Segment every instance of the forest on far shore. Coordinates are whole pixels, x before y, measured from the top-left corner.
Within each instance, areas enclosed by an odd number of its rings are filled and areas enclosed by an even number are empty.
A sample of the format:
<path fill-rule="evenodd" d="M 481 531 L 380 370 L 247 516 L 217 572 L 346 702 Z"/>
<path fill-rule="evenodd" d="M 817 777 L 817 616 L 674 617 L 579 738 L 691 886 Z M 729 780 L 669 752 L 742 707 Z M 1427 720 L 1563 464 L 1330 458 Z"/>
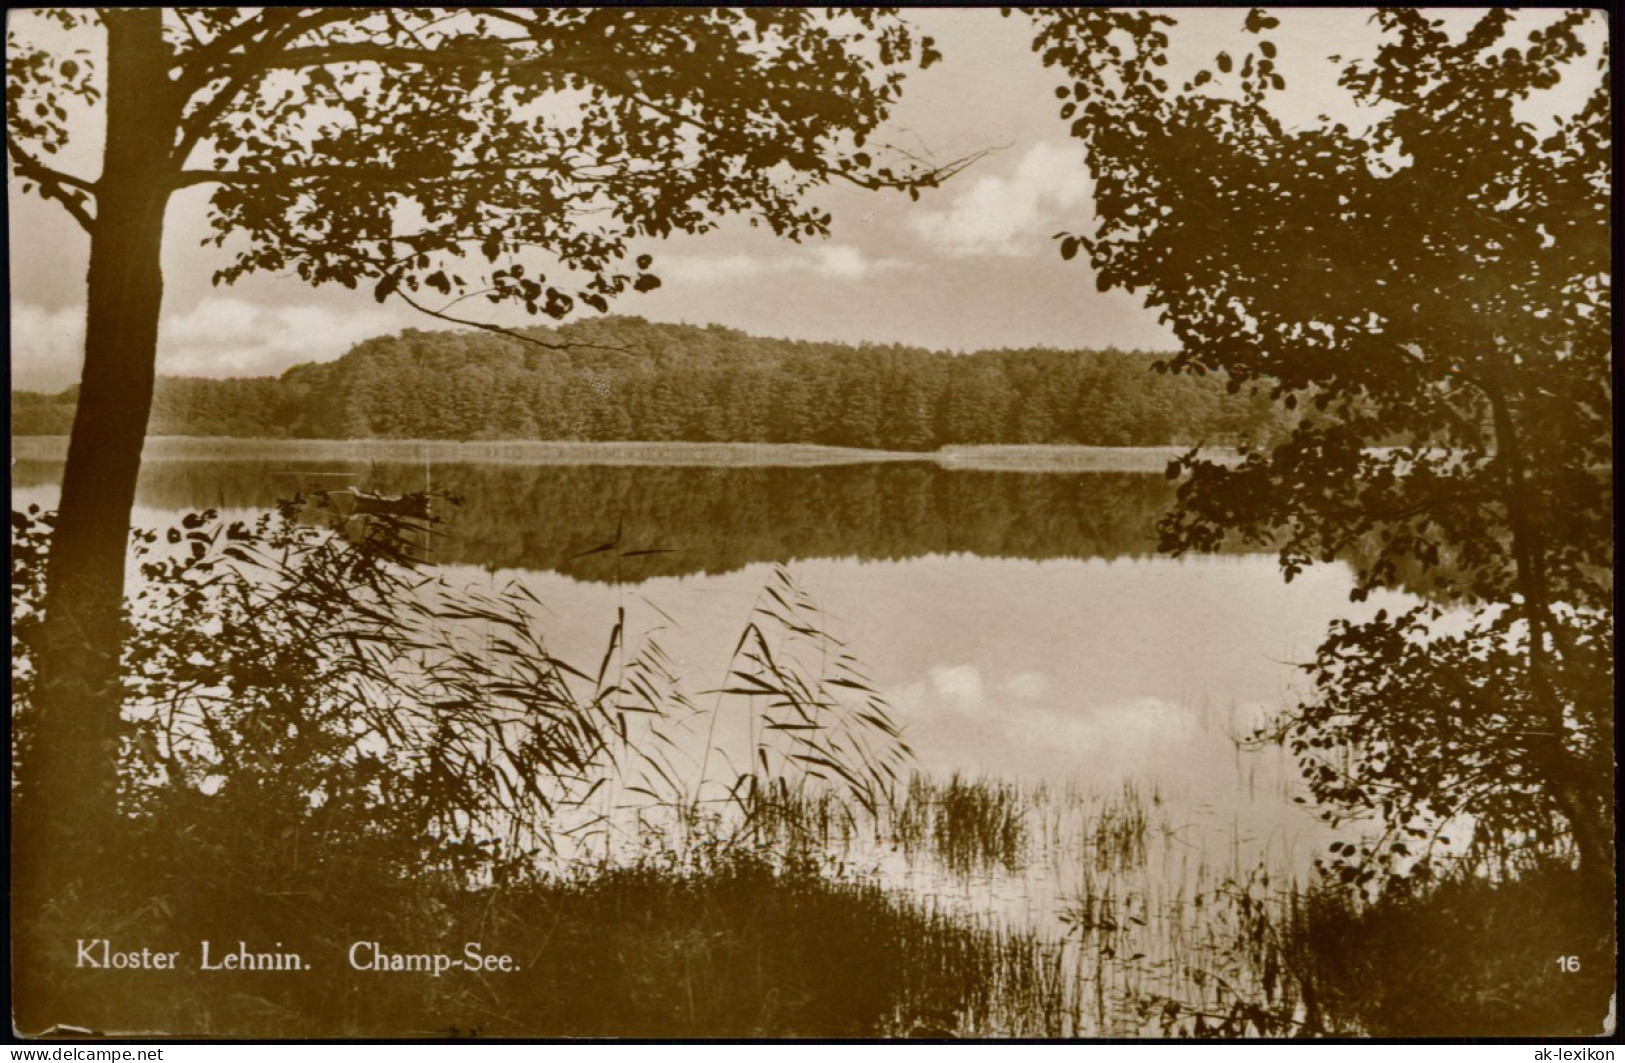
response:
<path fill-rule="evenodd" d="M 1135 351 L 1028 349 L 957 354 L 896 345 L 859 345 L 760 338 L 726 327 L 664 324 L 619 316 L 524 331 L 550 348 L 483 331 L 408 331 L 362 341 L 335 362 L 296 365 L 277 378 L 160 378 L 148 428 L 150 434 L 270 438 L 537 439 L 795 443 L 915 451 L 974 444 L 1073 444 L 1103 446 L 1227 443 L 1270 436 L 1281 423 L 1266 394 L 1229 394 L 1222 379 L 1157 373 L 1158 354 Z M 55 395 L 13 390 L 11 408 L 13 435 L 65 435 L 71 426 L 77 387 Z"/>

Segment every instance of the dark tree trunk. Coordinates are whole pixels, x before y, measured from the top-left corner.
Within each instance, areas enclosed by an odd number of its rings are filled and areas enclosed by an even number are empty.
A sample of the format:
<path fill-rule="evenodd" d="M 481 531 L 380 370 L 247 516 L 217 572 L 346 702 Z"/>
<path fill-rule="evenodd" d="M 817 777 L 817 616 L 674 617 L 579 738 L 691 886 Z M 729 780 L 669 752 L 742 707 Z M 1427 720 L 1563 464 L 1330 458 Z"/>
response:
<path fill-rule="evenodd" d="M 108 45 L 106 114 L 107 138 L 90 247 L 85 362 L 48 565 L 43 624 L 34 650 L 37 669 L 35 740 L 21 768 L 14 804 L 14 902 L 25 919 L 39 920 L 47 910 L 71 922 L 88 880 L 119 873 L 99 860 L 117 827 L 117 747 L 120 740 L 122 611 L 129 523 L 152 393 L 162 286 L 160 255 L 164 214 L 171 187 L 175 117 L 158 9 L 104 11 Z M 73 1022 L 72 1015 L 25 1015 L 20 997 L 14 1000 L 16 1021 Z"/>
<path fill-rule="evenodd" d="M 1545 545 L 1535 518 L 1535 507 L 1529 496 L 1527 461 L 1509 398 L 1498 388 L 1486 388 L 1495 427 L 1497 456 L 1503 467 L 1504 492 L 1521 610 L 1528 627 L 1531 678 L 1535 698 L 1541 709 L 1544 742 L 1533 765 L 1568 824 L 1582 876 L 1611 884 L 1615 868 L 1608 808 L 1611 795 L 1587 786 L 1596 780 L 1567 746 L 1568 724 L 1564 698 L 1554 677 L 1553 643 L 1557 635 L 1546 568 Z"/>

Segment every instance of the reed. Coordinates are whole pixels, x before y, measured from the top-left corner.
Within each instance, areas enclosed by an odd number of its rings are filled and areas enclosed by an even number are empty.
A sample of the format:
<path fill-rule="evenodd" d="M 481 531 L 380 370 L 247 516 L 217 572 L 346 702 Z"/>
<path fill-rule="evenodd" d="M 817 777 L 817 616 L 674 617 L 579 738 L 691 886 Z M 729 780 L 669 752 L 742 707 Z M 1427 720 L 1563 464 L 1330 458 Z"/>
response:
<path fill-rule="evenodd" d="M 991 779 L 969 779 L 956 772 L 944 784 L 919 774 L 912 776 L 904 798 L 891 823 L 891 835 L 908 853 L 930 852 L 951 872 L 961 874 L 999 869 L 1019 872 L 1027 860 L 1028 815 L 1033 797 L 1017 784 Z"/>

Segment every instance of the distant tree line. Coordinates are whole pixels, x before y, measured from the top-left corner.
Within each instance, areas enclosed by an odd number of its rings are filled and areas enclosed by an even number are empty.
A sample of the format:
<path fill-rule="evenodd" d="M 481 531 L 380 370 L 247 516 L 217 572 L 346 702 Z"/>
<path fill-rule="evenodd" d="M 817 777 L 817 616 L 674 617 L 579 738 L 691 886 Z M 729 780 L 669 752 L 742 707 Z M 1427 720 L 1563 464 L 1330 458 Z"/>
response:
<path fill-rule="evenodd" d="M 157 434 L 311 438 L 543 439 L 798 443 L 920 451 L 956 444 L 1080 444 L 1108 446 L 1230 442 L 1269 435 L 1278 421 L 1264 396 L 1228 394 L 1221 381 L 1153 373 L 1156 355 L 1140 352 L 1033 349 L 984 351 L 962 356 L 898 345 L 858 345 L 759 338 L 725 327 L 660 324 L 633 317 L 610 317 L 528 333 L 558 347 L 554 350 L 480 331 L 411 331 L 361 342 L 336 362 L 295 366 L 278 378 L 160 379 L 149 430 Z M 74 396 L 12 393 L 13 434 L 59 434 L 68 430 Z"/>
<path fill-rule="evenodd" d="M 12 435 L 67 435 L 70 431 L 78 394 L 78 386 L 73 386 L 58 394 L 12 390 L 10 408 L 10 430 Z"/>

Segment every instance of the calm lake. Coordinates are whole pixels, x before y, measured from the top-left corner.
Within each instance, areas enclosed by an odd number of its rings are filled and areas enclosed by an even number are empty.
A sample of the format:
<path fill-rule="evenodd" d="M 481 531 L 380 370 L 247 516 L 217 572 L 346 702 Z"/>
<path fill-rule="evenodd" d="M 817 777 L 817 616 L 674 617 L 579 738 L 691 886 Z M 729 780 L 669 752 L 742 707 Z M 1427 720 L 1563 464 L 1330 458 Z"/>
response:
<path fill-rule="evenodd" d="M 597 662 L 621 608 L 631 635 L 654 632 L 692 693 L 724 686 L 730 652 L 779 564 L 810 594 L 890 705 L 916 755 L 915 770 L 941 783 L 954 776 L 1006 785 L 1023 818 L 1020 853 L 964 866 L 894 845 L 860 845 L 841 854 L 850 866 L 969 914 L 1031 925 L 1076 942 L 1079 897 L 1110 887 L 1142 940 L 1125 942 L 1117 979 L 1172 977 L 1185 910 L 1196 895 L 1265 868 L 1280 879 L 1302 878 L 1333 835 L 1302 803 L 1293 765 L 1278 749 L 1243 750 L 1234 739 L 1293 700 L 1301 679 L 1293 663 L 1309 658 L 1331 619 L 1395 607 L 1393 597 L 1351 606 L 1347 569 L 1321 565 L 1285 585 L 1271 555 L 1157 556 L 1153 524 L 1173 495 L 1160 473 L 967 471 L 924 461 L 785 467 L 416 462 L 392 464 L 352 460 L 336 445 L 329 460 L 147 460 L 135 522 L 160 527 L 193 509 L 214 508 L 235 516 L 314 487 L 359 486 L 389 493 L 431 488 L 461 497 L 434 549 L 450 578 L 471 584 L 522 581 L 552 612 L 549 650 L 566 661 Z M 61 463 L 18 459 L 12 469 L 13 505 L 54 505 Z M 1139 819 L 1139 843 L 1107 851 L 1113 816 Z M 1102 1010 L 1082 1033 L 1142 1033 Z"/>

